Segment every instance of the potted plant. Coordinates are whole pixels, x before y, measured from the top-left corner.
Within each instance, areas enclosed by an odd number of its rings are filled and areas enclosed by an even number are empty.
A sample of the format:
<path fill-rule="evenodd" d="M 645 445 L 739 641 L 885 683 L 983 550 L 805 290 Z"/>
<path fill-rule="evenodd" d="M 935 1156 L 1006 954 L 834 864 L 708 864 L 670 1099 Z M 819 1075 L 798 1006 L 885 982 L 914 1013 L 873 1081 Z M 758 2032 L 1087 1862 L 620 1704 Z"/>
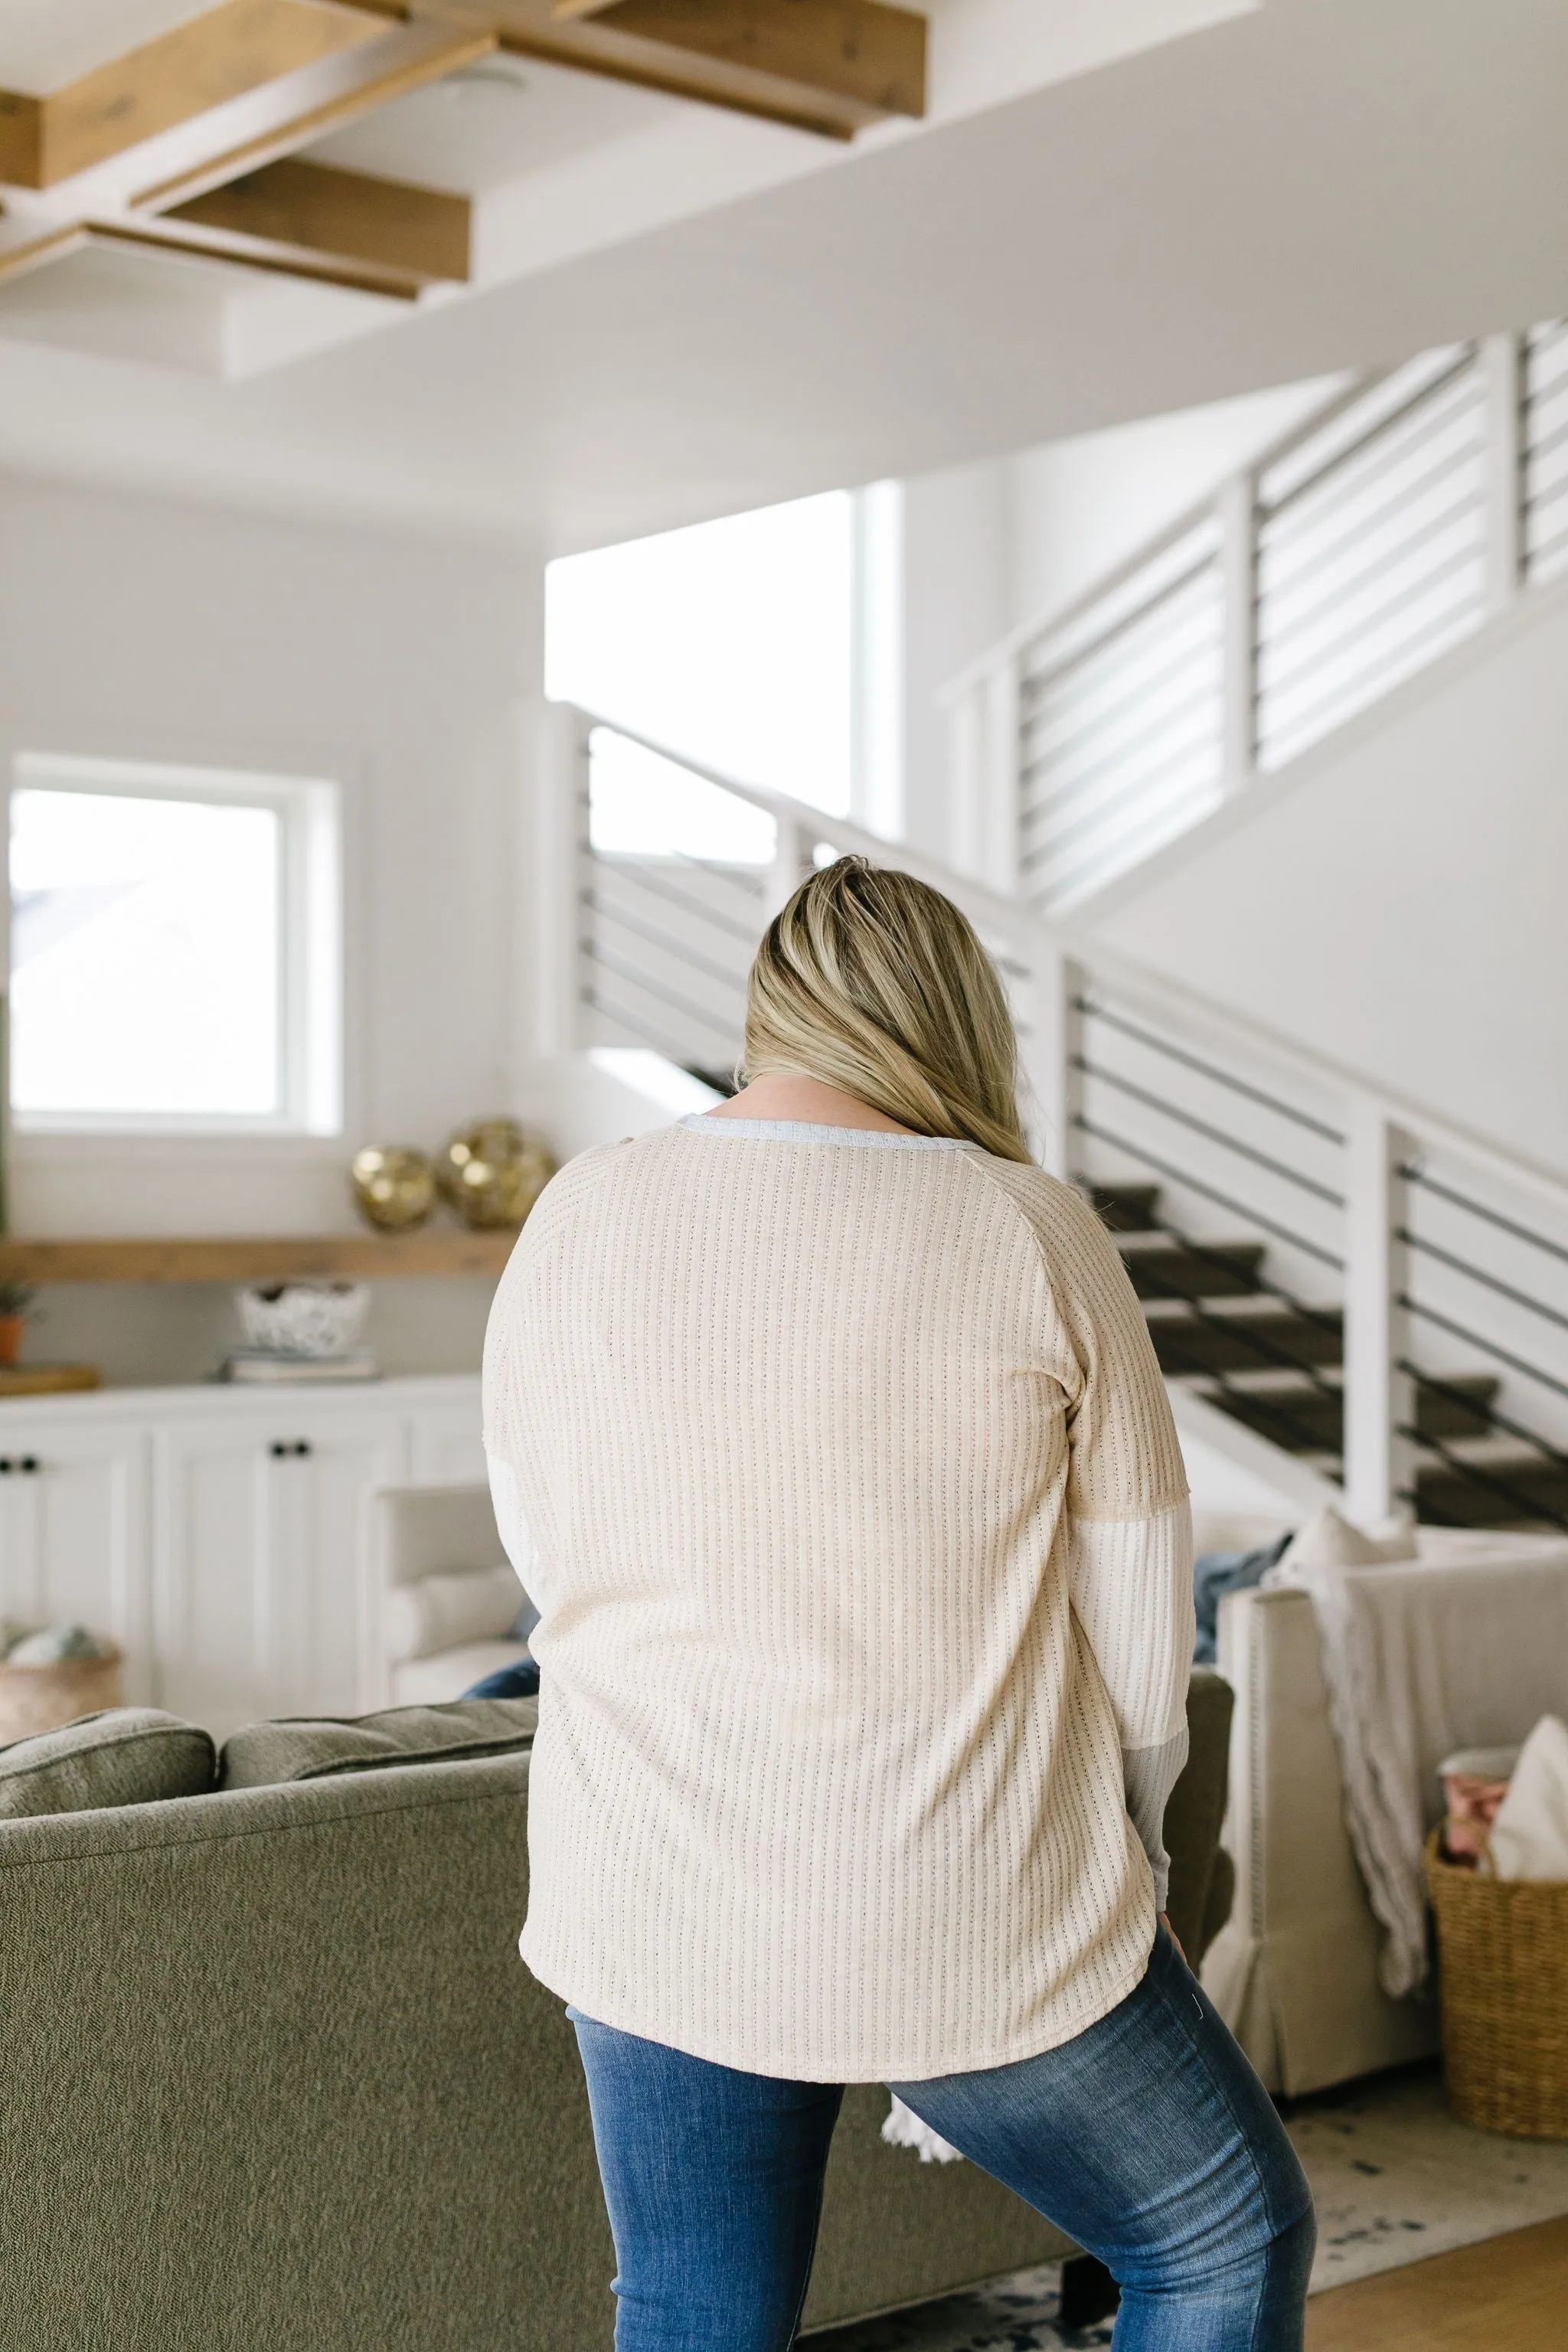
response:
<path fill-rule="evenodd" d="M 16 1279 L 0 1279 L 0 1366 L 15 1365 L 18 1358 L 28 1311 L 35 1296 L 33 1286 Z"/>

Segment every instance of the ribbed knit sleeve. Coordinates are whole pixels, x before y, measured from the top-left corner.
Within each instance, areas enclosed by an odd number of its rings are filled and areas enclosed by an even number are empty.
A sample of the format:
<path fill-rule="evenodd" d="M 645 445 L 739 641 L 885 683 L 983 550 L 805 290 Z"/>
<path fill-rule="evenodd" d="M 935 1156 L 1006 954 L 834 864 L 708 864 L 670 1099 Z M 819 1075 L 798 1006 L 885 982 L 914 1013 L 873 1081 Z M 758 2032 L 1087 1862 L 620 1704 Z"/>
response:
<path fill-rule="evenodd" d="M 709 1118 L 574 1160 L 541 1198 L 499 1288 L 485 1350 L 486 1448 L 513 1474 L 542 1620 L 530 1640 L 542 1676 L 529 1822 L 531 1886 L 522 1955 L 546 1984 L 601 2021 L 744 2070 L 824 2081 L 907 2081 L 1027 2057 L 1085 2030 L 1138 1982 L 1154 1930 L 1152 1867 L 1131 1819 L 1122 1753 L 1160 1748 L 1178 1725 L 1191 1632 L 1183 1464 L 1143 1319 L 1116 1250 L 1082 1199 L 1044 1174 L 939 1140 Z"/>

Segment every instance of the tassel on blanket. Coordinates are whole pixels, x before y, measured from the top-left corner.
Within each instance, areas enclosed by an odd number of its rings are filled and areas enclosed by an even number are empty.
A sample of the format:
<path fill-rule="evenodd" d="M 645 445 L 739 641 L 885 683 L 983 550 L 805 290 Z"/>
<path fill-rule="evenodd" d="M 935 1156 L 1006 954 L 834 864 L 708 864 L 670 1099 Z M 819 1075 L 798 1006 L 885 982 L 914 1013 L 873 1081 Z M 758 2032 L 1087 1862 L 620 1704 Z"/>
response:
<path fill-rule="evenodd" d="M 880 2136 L 883 2141 L 892 2146 L 910 2147 L 918 2153 L 922 2163 L 937 2162 L 943 2164 L 963 2160 L 960 2151 L 943 2139 L 897 2097 L 893 2095 L 889 2114 L 883 2124 Z"/>

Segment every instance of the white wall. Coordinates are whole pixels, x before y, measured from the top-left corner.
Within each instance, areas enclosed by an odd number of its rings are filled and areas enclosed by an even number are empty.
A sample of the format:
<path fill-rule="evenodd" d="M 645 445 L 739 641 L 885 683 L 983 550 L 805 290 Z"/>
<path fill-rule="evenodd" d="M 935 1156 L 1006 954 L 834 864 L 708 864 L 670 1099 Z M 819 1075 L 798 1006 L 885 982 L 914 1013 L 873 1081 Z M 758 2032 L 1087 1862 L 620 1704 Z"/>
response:
<path fill-rule="evenodd" d="M 1011 523 L 1006 466 L 999 462 L 916 477 L 903 485 L 903 581 L 904 805 L 906 835 L 913 845 L 940 858 L 951 857 L 953 844 L 952 815 L 949 803 L 946 723 L 934 700 L 940 687 L 1010 628 Z"/>
<path fill-rule="evenodd" d="M 35 1234 L 321 1232 L 353 1225 L 344 1171 L 352 1149 L 369 1139 L 435 1145 L 463 1118 L 510 1106 L 522 1054 L 525 924 L 518 901 L 519 811 L 540 683 L 540 568 L 520 554 L 326 524 L 0 478 L 0 751 L 47 750 L 224 764 L 342 778 L 346 807 L 348 1131 L 332 1142 L 14 1139 L 12 1229 Z M 98 1358 L 119 1377 L 191 1377 L 213 1362 L 230 1335 L 225 1295 L 60 1290 L 30 1352 Z M 388 1369 L 447 1369 L 476 1360 L 484 1285 L 384 1285 L 376 1300 L 374 1338 Z"/>
<path fill-rule="evenodd" d="M 1091 901 L 1079 919 L 1118 948 L 1491 1138 L 1568 1174 L 1568 587 L 1533 592 L 1507 621 L 1406 688 L 1280 782 L 1264 782 L 1122 889 L 1098 919 Z"/>

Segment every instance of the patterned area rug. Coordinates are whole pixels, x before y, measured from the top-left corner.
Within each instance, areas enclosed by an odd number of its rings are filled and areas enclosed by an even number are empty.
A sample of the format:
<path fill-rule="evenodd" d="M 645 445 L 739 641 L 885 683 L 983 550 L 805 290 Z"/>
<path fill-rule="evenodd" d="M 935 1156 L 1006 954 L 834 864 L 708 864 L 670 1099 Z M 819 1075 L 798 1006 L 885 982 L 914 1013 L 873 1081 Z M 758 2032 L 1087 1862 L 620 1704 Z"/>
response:
<path fill-rule="evenodd" d="M 1525 2141 L 1476 2132 L 1456 2122 L 1447 2108 L 1436 2065 L 1412 2068 L 1293 2104 L 1286 2121 L 1312 2185 L 1320 2226 L 1313 2293 L 1568 2213 L 1568 2144 Z M 1068 2330 L 1059 2326 L 1059 2268 L 1054 2265 L 1023 2273 L 989 2289 L 806 2339 L 810 2352 L 1051 2352 L 1111 2344 L 1111 2321 Z"/>

